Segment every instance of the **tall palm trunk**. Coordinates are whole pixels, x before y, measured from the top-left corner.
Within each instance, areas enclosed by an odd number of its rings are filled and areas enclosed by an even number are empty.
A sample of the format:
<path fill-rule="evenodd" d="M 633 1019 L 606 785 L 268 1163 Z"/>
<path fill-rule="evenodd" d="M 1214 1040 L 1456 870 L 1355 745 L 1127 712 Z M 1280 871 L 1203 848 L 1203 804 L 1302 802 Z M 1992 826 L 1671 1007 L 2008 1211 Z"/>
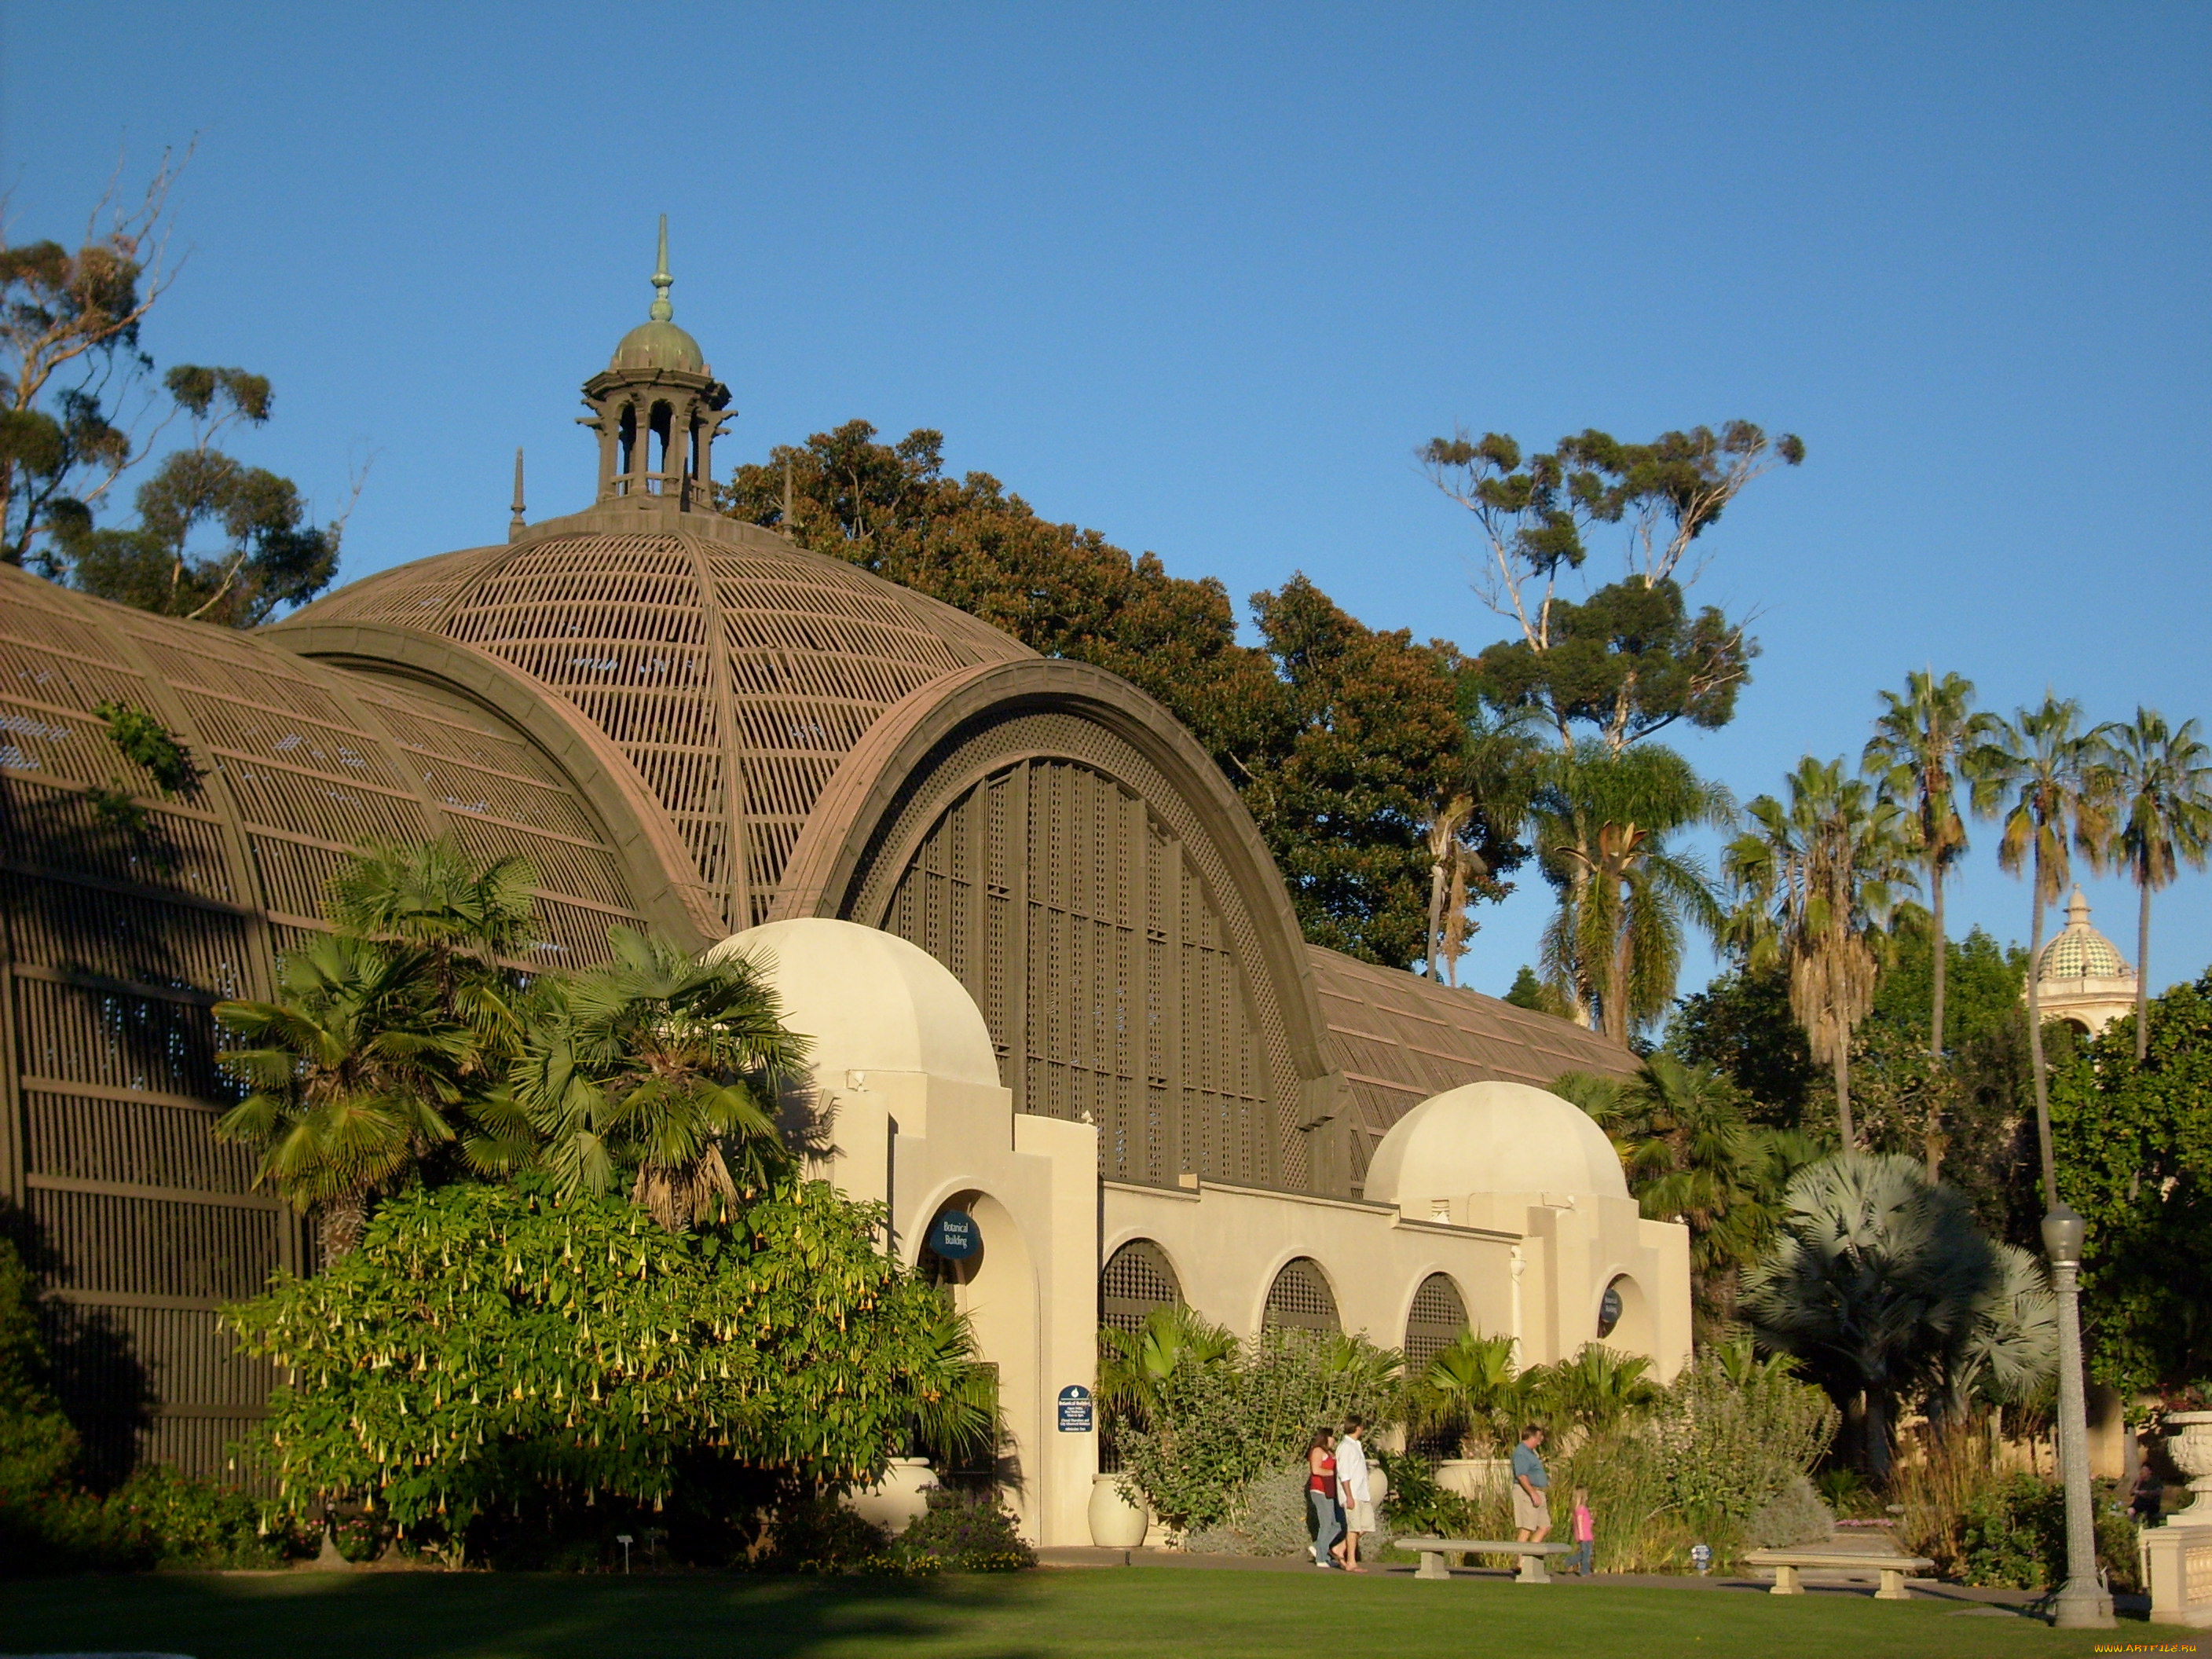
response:
<path fill-rule="evenodd" d="M 2139 1066 L 2147 1058 L 2148 1030 L 2148 1012 L 2152 891 L 2148 870 L 2138 866 L 2137 872 L 2140 889 L 2138 952 L 2136 966 L 2137 988 L 2136 998 L 2136 1057 Z"/>
<path fill-rule="evenodd" d="M 1832 1068 L 1837 1095 L 1839 1131 L 1844 1151 L 1856 1151 L 1857 1144 L 1850 1094 L 1849 1053 L 1850 1035 L 1846 1030 L 1835 1043 Z"/>
<path fill-rule="evenodd" d="M 1443 858 L 1432 851 L 1432 866 L 1425 951 L 1427 960 L 1427 975 L 1433 982 L 1440 979 L 1439 959 L 1442 953 L 1441 939 L 1446 876 Z"/>
<path fill-rule="evenodd" d="M 1939 1180 L 1944 1144 L 1940 1125 L 1944 1091 L 1942 1085 L 1947 1074 L 1945 1010 L 1948 972 L 1948 941 L 1945 917 L 1944 872 L 1940 855 L 1931 855 L 1928 861 L 1933 942 L 1929 1086 L 1930 1093 L 1923 1133 L 1923 1151 L 1927 1177 L 1931 1185 Z"/>
<path fill-rule="evenodd" d="M 2057 1202 L 2039 989 L 2039 958 L 2043 939 L 2045 864 L 2039 849 L 2035 860 L 2032 887 L 2031 957 L 2027 965 L 2027 1015 L 2030 1027 L 2029 1041 L 2045 1204 L 2047 1211 Z"/>

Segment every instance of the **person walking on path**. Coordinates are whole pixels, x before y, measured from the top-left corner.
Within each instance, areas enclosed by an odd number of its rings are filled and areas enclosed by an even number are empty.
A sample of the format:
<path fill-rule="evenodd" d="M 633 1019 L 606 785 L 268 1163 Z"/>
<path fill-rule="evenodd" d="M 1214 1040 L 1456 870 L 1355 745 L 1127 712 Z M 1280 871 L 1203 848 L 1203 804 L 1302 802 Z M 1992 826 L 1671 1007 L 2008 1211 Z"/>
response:
<path fill-rule="evenodd" d="M 2146 1458 L 2141 1465 L 2131 1494 L 2130 1514 L 2139 1526 L 2156 1525 L 2160 1519 L 2162 1506 L 2163 1482 Z"/>
<path fill-rule="evenodd" d="M 1315 1517 L 1316 1531 L 1312 1551 L 1315 1566 L 1323 1569 L 1343 1565 L 1337 1545 L 1343 1533 L 1343 1514 L 1338 1500 L 1337 1464 L 1332 1433 L 1325 1427 L 1316 1431 L 1311 1437 L 1308 1453 L 1309 1475 L 1308 1491 Z"/>
<path fill-rule="evenodd" d="M 1594 1566 L 1594 1518 L 1588 1504 L 1588 1488 L 1577 1486 L 1574 1491 L 1574 1503 L 1571 1516 L 1572 1538 L 1577 1547 L 1573 1564 L 1577 1575 L 1587 1577 L 1591 1575 Z"/>
<path fill-rule="evenodd" d="M 1511 1456 L 1513 1509 L 1518 1541 L 1541 1542 L 1546 1540 L 1553 1522 L 1548 1506 L 1548 1476 L 1538 1451 L 1546 1437 L 1542 1426 L 1528 1424 Z"/>
<path fill-rule="evenodd" d="M 1360 1535 L 1376 1531 L 1376 1517 L 1371 1501 L 1368 1467 L 1361 1438 L 1364 1425 L 1361 1419 L 1349 1419 L 1335 1449 L 1340 1498 L 1345 1512 L 1346 1534 L 1340 1555 L 1345 1571 L 1363 1574 L 1365 1570 L 1359 1563 L 1358 1547 Z"/>

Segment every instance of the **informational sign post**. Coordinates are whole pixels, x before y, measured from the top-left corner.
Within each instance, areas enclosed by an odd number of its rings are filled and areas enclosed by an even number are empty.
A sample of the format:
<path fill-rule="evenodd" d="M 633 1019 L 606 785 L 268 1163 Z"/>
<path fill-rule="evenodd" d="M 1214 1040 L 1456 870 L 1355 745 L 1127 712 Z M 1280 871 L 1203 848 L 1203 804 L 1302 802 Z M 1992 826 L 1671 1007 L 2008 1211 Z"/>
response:
<path fill-rule="evenodd" d="M 1060 1391 L 1058 1397 L 1058 1430 L 1062 1432 L 1088 1433 L 1094 1431 L 1094 1406 L 1091 1390 L 1081 1385 L 1069 1385 Z"/>
<path fill-rule="evenodd" d="M 929 1249 L 940 1257 L 952 1261 L 963 1261 L 976 1254 L 981 1248 L 980 1231 L 972 1216 L 963 1211 L 949 1207 L 938 1214 L 928 1231 L 926 1241 Z"/>

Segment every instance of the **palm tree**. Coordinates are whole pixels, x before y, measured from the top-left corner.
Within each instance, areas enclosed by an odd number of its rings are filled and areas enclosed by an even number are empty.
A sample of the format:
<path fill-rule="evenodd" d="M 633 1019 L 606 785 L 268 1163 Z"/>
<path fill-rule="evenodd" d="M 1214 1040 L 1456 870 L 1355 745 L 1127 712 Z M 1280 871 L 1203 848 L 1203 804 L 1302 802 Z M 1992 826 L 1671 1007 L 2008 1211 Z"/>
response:
<path fill-rule="evenodd" d="M 1735 806 L 1724 787 L 1699 780 L 1680 756 L 1656 744 L 1613 754 L 1594 750 L 1553 753 L 1531 808 L 1537 851 L 1561 901 L 1543 939 L 1546 969 L 1566 990 L 1576 1015 L 1620 1042 L 1672 1002 L 1687 922 L 1717 930 L 1723 919 L 1705 872 L 1693 858 L 1668 848 L 1668 837 L 1686 828 L 1731 823 Z"/>
<path fill-rule="evenodd" d="M 2031 941 L 2027 977 L 2029 1042 L 2045 1206 L 2057 1202 L 2039 989 L 2045 911 L 2071 881 L 2070 852 L 2078 851 L 2095 869 L 2109 847 L 2113 781 L 2102 729 L 2083 731 L 2078 703 L 2047 694 L 2039 708 L 2018 710 L 2013 720 L 2000 721 L 1966 759 L 1976 814 L 2001 820 L 2000 864 L 2008 872 L 2031 872 Z"/>
<path fill-rule="evenodd" d="M 1493 843 L 1510 841 L 1526 820 L 1543 751 L 1534 731 L 1534 711 L 1517 708 L 1493 715 L 1480 709 L 1467 721 L 1465 750 L 1457 776 L 1431 817 L 1425 836 L 1431 867 L 1425 954 L 1428 977 L 1455 979 L 1455 964 L 1465 939 L 1469 881 L 1494 873 L 1466 837 L 1471 826 L 1487 826 Z"/>
<path fill-rule="evenodd" d="M 1209 1323 L 1184 1304 L 1175 1304 L 1150 1310 L 1134 1332 L 1104 1326 L 1099 1330 L 1098 1399 L 1101 1410 L 1111 1413 L 1117 1422 L 1139 1430 L 1148 1425 L 1158 1402 L 1161 1387 L 1182 1367 L 1212 1367 L 1231 1361 L 1237 1352 L 1237 1339 L 1224 1328 Z"/>
<path fill-rule="evenodd" d="M 1795 1355 L 1808 1376 L 1825 1387 L 1857 1430 L 1863 1464 L 1877 1480 L 1887 1477 L 1893 1423 L 1899 1405 L 1936 1386 L 1958 1365 L 2012 1285 L 2007 1257 L 1977 1228 L 1964 1195 L 1948 1185 L 1929 1182 L 1910 1158 L 1846 1152 L 1801 1172 L 1789 1189 L 1790 1210 L 1773 1251 L 1747 1275 L 1741 1304 L 1754 1337 L 1764 1347 Z"/>
<path fill-rule="evenodd" d="M 1845 776 L 1842 760 L 1822 763 L 1807 756 L 1786 781 L 1788 802 L 1761 795 L 1746 811 L 1756 827 L 1730 844 L 1723 860 L 1742 899 L 1735 927 L 1751 966 L 1780 957 L 1789 963 L 1790 1005 L 1814 1058 L 1830 1063 L 1836 1089 L 1840 1136 L 1847 1151 L 1857 1144 L 1850 1094 L 1850 1053 L 1854 1031 L 1871 1010 L 1878 969 L 1875 942 L 1895 901 L 1895 888 L 1909 878 L 1910 841 L 1902 811 L 1859 779 Z"/>
<path fill-rule="evenodd" d="M 738 1191 L 721 1148 L 732 1142 L 749 1188 L 759 1187 L 783 1165 L 786 1156 L 775 1120 L 777 1091 L 805 1059 L 805 1040 L 783 1030 L 776 994 L 757 966 L 739 952 L 702 963 L 662 941 L 617 927 L 609 935 L 613 963 L 568 979 L 540 981 L 513 1083 L 514 1104 L 546 1142 L 542 1158 L 564 1191 L 605 1191 L 623 1170 L 634 1170 L 631 1196 L 672 1232 L 716 1214 Z"/>
<path fill-rule="evenodd" d="M 329 912 L 337 926 L 368 937 L 418 946 L 428 953 L 437 994 L 444 1012 L 476 1027 L 495 1066 L 511 1057 L 516 1035 L 511 978 L 498 964 L 518 955 L 536 925 L 536 873 L 526 860 L 514 855 L 483 864 L 451 836 L 430 843 L 371 841 L 329 884 Z"/>
<path fill-rule="evenodd" d="M 1651 1362 L 1647 1357 L 1625 1355 L 1601 1341 L 1585 1344 L 1575 1357 L 1530 1371 L 1522 1379 L 1531 1403 L 1531 1415 L 1547 1423 L 1561 1439 L 1560 1454 L 1569 1453 L 1578 1444 L 1607 1434 L 1658 1401 L 1661 1389 L 1650 1374 Z"/>
<path fill-rule="evenodd" d="M 1878 779 L 1885 796 L 1909 811 L 1929 897 L 1933 947 L 1929 1058 L 1939 1071 L 1945 1060 L 1947 962 L 1945 894 L 1948 875 L 1968 847 L 1966 829 L 1957 805 L 1957 775 L 1962 757 L 1990 732 L 1993 717 L 1973 712 L 1974 685 L 1954 672 L 1937 679 L 1930 670 L 1909 672 L 1905 692 L 1881 691 L 1885 706 L 1863 756 L 1865 769 Z"/>
<path fill-rule="evenodd" d="M 1434 1356 L 1425 1371 L 1411 1382 L 1408 1425 L 1417 1433 L 1436 1437 L 1465 1452 L 1471 1442 L 1489 1447 L 1510 1444 L 1528 1406 L 1528 1395 L 1516 1369 L 1514 1339 L 1505 1335 L 1485 1337 L 1468 1328 Z"/>
<path fill-rule="evenodd" d="M 2134 722 L 2108 728 L 2106 742 L 2122 820 L 2118 830 L 2117 849 L 2140 894 L 2135 1053 L 2139 1064 L 2147 1056 L 2151 903 L 2154 891 L 2173 882 L 2180 862 L 2201 871 L 2212 854 L 2212 750 L 2198 738 L 2199 722 L 2193 719 L 2172 730 L 2159 713 L 2139 707 Z"/>
<path fill-rule="evenodd" d="M 1649 1218 L 1680 1222 L 1689 1228 L 1692 1277 L 1701 1318 L 1717 1325 L 1733 1309 L 1735 1276 L 1768 1249 L 1781 1216 L 1783 1194 L 1798 1170 L 1826 1155 L 1824 1148 L 1802 1134 L 1751 1124 L 1736 1088 L 1722 1074 L 1660 1049 L 1632 1079 L 1571 1073 L 1554 1079 L 1551 1088 L 1589 1112 L 1613 1141 L 1643 1213 Z"/>
<path fill-rule="evenodd" d="M 216 1136 L 263 1150 L 258 1181 L 272 1185 L 298 1212 L 319 1217 L 325 1266 L 346 1255 L 357 1243 L 374 1195 L 399 1180 L 434 1146 L 454 1139 L 445 1112 L 464 1097 L 458 1079 L 473 1050 L 468 1030 L 442 1015 L 430 990 L 427 953 L 343 935 L 318 935 L 281 961 L 276 1001 L 229 1000 L 216 1005 L 215 1018 L 245 1045 L 223 1051 L 221 1061 L 250 1090 L 246 1098 L 216 1121 Z"/>

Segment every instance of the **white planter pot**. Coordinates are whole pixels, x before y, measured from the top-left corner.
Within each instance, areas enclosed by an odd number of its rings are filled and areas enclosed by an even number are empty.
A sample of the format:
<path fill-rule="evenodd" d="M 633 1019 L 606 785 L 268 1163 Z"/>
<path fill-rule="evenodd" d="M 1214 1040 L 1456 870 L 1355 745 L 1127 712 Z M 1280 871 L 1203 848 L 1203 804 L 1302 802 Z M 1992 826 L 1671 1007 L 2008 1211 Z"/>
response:
<path fill-rule="evenodd" d="M 933 1472 L 927 1458 L 891 1458 L 880 1486 L 860 1490 L 847 1498 L 847 1505 L 863 1518 L 896 1534 L 927 1510 L 927 1493 L 937 1486 Z"/>
<path fill-rule="evenodd" d="M 2168 1525 L 2212 1526 L 2212 1411 L 2169 1413 L 2164 1422 L 2172 1431 L 2167 1438 L 2167 1449 L 2177 1466 L 2191 1478 L 2188 1486 L 2194 1498 L 2190 1506 L 2168 1518 Z"/>
<path fill-rule="evenodd" d="M 1371 1504 L 1379 1512 L 1387 1499 L 1389 1490 L 1388 1473 L 1378 1465 L 1370 1465 L 1369 1480 Z"/>
<path fill-rule="evenodd" d="M 1510 1481 L 1510 1460 L 1478 1458 L 1443 1460 L 1437 1467 L 1437 1481 L 1442 1489 L 1471 1499 L 1480 1499 L 1489 1492 L 1504 1488 Z"/>
<path fill-rule="evenodd" d="M 1109 1548 L 1136 1548 L 1143 1544 L 1148 1530 L 1148 1516 L 1145 1506 L 1131 1503 L 1121 1490 L 1119 1475 L 1100 1474 L 1096 1476 L 1088 1504 L 1088 1519 L 1094 1546 Z"/>

